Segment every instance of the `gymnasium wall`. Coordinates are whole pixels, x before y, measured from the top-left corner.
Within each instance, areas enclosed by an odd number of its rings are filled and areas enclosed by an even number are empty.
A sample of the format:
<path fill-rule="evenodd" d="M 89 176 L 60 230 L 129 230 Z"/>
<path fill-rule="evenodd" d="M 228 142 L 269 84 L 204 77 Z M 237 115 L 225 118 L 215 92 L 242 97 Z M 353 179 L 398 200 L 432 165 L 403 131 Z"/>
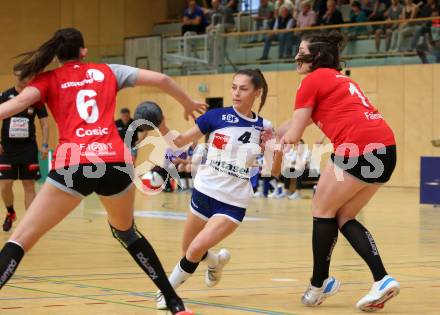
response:
<path fill-rule="evenodd" d="M 2 1 L 0 12 L 0 37 L 2 41 L 0 48 L 0 74 L 9 74 L 15 61 L 11 58 L 20 53 L 37 48 L 43 41 L 48 39 L 57 29 L 64 27 L 76 27 L 82 31 L 89 51 L 89 60 L 98 61 L 102 55 L 123 55 L 123 41 L 124 37 L 143 35 L 151 33 L 154 22 L 167 18 L 168 1 L 143 0 L 21 0 L 19 1 Z M 3 81 L 0 81 L 1 87 L 4 88 Z"/>
<path fill-rule="evenodd" d="M 51 36 L 57 29 L 67 27 L 75 27 L 82 31 L 86 44 L 89 49 L 87 60 L 92 61 L 100 61 L 102 56 L 123 55 L 123 41 L 125 37 L 144 35 L 151 33 L 154 22 L 166 19 L 168 2 L 152 0 L 22 0 L 18 1 L 1 1 L 0 16 L 0 92 L 13 85 L 14 79 L 11 75 L 13 65 L 18 60 L 12 58 L 21 53 L 35 49 Z M 52 134 L 50 144 L 55 146 L 57 137 L 54 123 L 51 119 L 50 124 Z"/>
<path fill-rule="evenodd" d="M 398 163 L 390 185 L 394 186 L 419 187 L 419 160 L 421 155 L 440 155 L 440 150 L 432 147 L 430 140 L 440 136 L 440 69 L 440 65 L 409 65 L 407 66 L 396 66 L 357 68 L 350 69 L 352 78 L 359 83 L 364 92 L 379 109 L 391 126 L 395 133 L 398 146 Z M 265 73 L 269 86 L 269 93 L 266 104 L 262 112 L 262 116 L 272 121 L 276 126 L 291 116 L 296 90 L 301 78 L 293 71 L 289 72 L 269 72 Z M 144 100 L 152 100 L 158 102 L 163 108 L 171 127 L 182 131 L 189 127 L 193 124 L 184 121 L 181 108 L 173 99 L 154 89 L 144 88 L 122 90 L 118 97 L 118 105 L 134 109 L 137 104 Z M 190 94 L 196 99 L 203 100 L 207 97 L 224 97 L 225 105 L 231 103 L 230 87 L 233 74 L 222 74 L 205 76 L 178 77 L 174 79 Z M 314 126 L 310 126 L 304 136 L 306 143 L 313 144 L 320 134 L 319 130 Z M 199 83 L 205 83 L 208 87 L 208 93 L 197 92 Z"/>

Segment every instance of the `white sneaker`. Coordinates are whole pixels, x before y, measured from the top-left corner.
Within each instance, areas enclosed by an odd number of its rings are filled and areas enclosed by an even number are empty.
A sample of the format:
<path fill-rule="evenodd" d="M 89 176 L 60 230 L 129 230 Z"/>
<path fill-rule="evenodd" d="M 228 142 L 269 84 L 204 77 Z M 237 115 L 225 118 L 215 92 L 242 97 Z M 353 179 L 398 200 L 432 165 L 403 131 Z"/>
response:
<path fill-rule="evenodd" d="M 289 196 L 288 197 L 289 200 L 296 200 L 301 199 L 301 196 L 298 191 L 297 191 L 293 193 Z"/>
<path fill-rule="evenodd" d="M 277 194 L 277 190 L 275 189 L 270 193 L 269 193 L 267 197 L 270 198 L 275 198 L 275 197 Z"/>
<path fill-rule="evenodd" d="M 258 191 L 254 193 L 253 196 L 254 198 L 258 198 L 263 197 L 263 193 Z"/>
<path fill-rule="evenodd" d="M 337 293 L 340 287 L 341 283 L 340 281 L 333 277 L 328 277 L 323 283 L 322 287 L 318 288 L 311 285 L 309 286 L 301 298 L 302 305 L 313 307 L 311 306 L 317 306 L 321 304 L 328 297 L 333 295 Z"/>
<path fill-rule="evenodd" d="M 208 265 L 208 270 L 206 271 L 205 278 L 205 284 L 209 287 L 213 287 L 218 284 L 221 278 L 223 268 L 229 261 L 231 257 L 231 255 L 228 250 L 224 249 L 221 249 L 218 254 L 218 263 L 216 267 L 209 267 Z"/>
<path fill-rule="evenodd" d="M 166 301 L 161 291 L 157 291 L 156 294 L 156 309 L 161 310 L 166 310 L 167 308 Z"/>
<path fill-rule="evenodd" d="M 277 199 L 281 199 L 285 197 L 286 197 L 286 193 L 283 191 L 280 193 L 275 194 L 272 198 Z"/>
<path fill-rule="evenodd" d="M 379 310 L 383 308 L 385 303 L 392 298 L 398 295 L 400 291 L 400 284 L 393 278 L 388 275 L 381 280 L 374 283 L 369 293 L 359 300 L 356 306 L 358 309 L 367 312 L 374 312 Z"/>

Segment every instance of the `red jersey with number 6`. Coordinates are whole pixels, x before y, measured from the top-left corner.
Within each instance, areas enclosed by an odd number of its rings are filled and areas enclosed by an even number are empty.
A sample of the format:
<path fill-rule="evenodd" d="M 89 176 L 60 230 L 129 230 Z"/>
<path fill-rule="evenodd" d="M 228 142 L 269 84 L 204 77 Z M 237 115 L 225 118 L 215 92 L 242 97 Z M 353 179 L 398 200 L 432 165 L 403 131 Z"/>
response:
<path fill-rule="evenodd" d="M 131 156 L 120 137 L 114 123 L 114 115 L 118 86 L 116 77 L 108 65 L 77 62 L 67 62 L 62 67 L 39 74 L 28 85 L 36 88 L 40 91 L 42 102 L 47 104 L 57 124 L 59 133 L 59 143 L 54 155 L 53 167 L 58 168 L 71 165 L 93 163 L 124 162 L 124 155 L 131 163 Z"/>
<path fill-rule="evenodd" d="M 357 83 L 348 77 L 343 75 L 338 70 L 327 68 L 319 68 L 306 76 L 302 81 L 296 95 L 295 109 L 309 107 L 313 109 L 311 117 L 313 121 L 333 143 L 336 155 L 352 156 L 359 156 L 384 146 L 395 145 L 395 141 L 393 132 L 382 116 L 363 93 Z"/>

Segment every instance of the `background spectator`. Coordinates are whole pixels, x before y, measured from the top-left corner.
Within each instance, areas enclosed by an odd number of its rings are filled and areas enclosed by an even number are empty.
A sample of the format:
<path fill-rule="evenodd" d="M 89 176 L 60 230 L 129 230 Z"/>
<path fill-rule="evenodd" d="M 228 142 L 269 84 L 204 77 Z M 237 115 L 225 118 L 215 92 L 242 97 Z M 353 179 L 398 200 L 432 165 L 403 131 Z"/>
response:
<path fill-rule="evenodd" d="M 225 7 L 230 9 L 232 13 L 238 13 L 239 11 L 239 0 L 222 0 L 222 3 Z"/>
<path fill-rule="evenodd" d="M 393 32 L 393 37 L 392 42 L 393 42 L 391 50 L 394 51 L 403 51 L 403 39 L 413 35 L 415 31 L 413 23 L 405 22 L 401 23 L 397 30 Z M 416 16 L 418 9 L 417 5 L 414 4 L 412 0 L 405 0 L 405 4 L 402 12 L 401 19 L 412 19 Z"/>
<path fill-rule="evenodd" d="M 398 29 L 399 25 L 397 24 L 388 24 L 376 29 L 375 36 L 375 40 L 376 52 L 380 52 L 381 37 L 384 33 L 386 38 L 385 51 L 389 51 L 391 47 L 391 43 L 392 33 Z M 384 14 L 387 20 L 399 20 L 402 15 L 403 8 L 402 7 L 398 0 L 392 0 L 391 6 L 388 9 Z"/>
<path fill-rule="evenodd" d="M 278 0 L 274 1 L 274 15 L 276 19 L 279 16 L 281 7 L 283 6 L 287 7 L 291 15 L 293 16 L 294 12 L 294 5 L 291 0 Z"/>
<path fill-rule="evenodd" d="M 297 16 L 296 27 L 302 28 L 306 27 L 310 27 L 315 25 L 317 21 L 316 13 L 311 9 L 311 5 L 309 1 L 307 0 L 306 0 L 301 3 L 301 10 L 298 14 Z M 295 48 L 295 54 L 298 49 L 300 42 L 301 42 L 302 32 L 297 32 L 294 36 L 293 40 Z"/>
<path fill-rule="evenodd" d="M 292 39 L 293 37 L 291 32 L 284 32 L 286 33 L 268 34 L 266 35 L 264 48 L 262 58 L 261 56 L 260 60 L 264 60 L 268 59 L 268 57 L 271 45 L 271 41 L 274 39 L 278 39 L 279 45 L 278 59 L 287 58 L 292 58 Z M 293 29 L 295 22 L 290 11 L 288 7 L 283 5 L 280 9 L 280 15 L 276 18 L 273 30 Z"/>
<path fill-rule="evenodd" d="M 365 12 L 366 11 L 361 10 L 361 3 L 358 1 L 353 1 L 351 7 L 352 8 L 350 14 L 350 23 L 358 23 L 367 22 L 367 16 Z M 363 35 L 368 34 L 368 30 L 366 26 L 357 26 L 353 27 L 350 27 L 348 35 L 349 40 L 356 39 L 358 35 Z"/>
<path fill-rule="evenodd" d="M 424 42 L 417 46 L 417 53 L 423 63 L 429 63 L 427 56 L 428 53 L 434 55 L 434 62 L 440 63 L 440 19 L 436 19 L 432 21 L 432 25 L 429 33 L 425 35 Z M 432 11 L 431 16 L 440 16 L 438 7 Z"/>
<path fill-rule="evenodd" d="M 258 14 L 255 16 L 253 16 L 254 22 L 254 26 L 253 31 L 266 30 L 271 29 L 273 24 L 274 18 L 274 7 L 273 3 L 268 0 L 261 0 L 260 5 L 258 9 Z M 251 42 L 258 42 L 258 40 L 259 36 L 253 36 Z"/>
<path fill-rule="evenodd" d="M 122 108 L 120 111 L 120 118 L 115 121 L 116 126 L 118 130 L 118 132 L 123 141 L 124 141 L 127 132 L 133 132 L 133 136 L 131 140 L 131 145 L 130 147 L 133 158 L 135 158 L 137 154 L 137 152 L 135 148 L 136 145 L 138 140 L 138 135 L 136 130 L 134 133 L 130 126 L 133 121 L 135 121 L 131 118 L 131 114 L 129 109 L 127 108 Z"/>
<path fill-rule="evenodd" d="M 423 37 L 430 31 L 432 23 L 431 21 L 427 21 L 425 22 L 420 22 L 420 24 L 416 26 L 415 27 L 415 32 L 412 39 L 410 49 L 412 51 L 415 49 L 420 37 Z M 426 4 L 423 5 L 416 16 L 418 18 L 430 17 L 431 16 L 433 11 L 437 9 L 437 3 L 433 0 L 426 0 Z"/>
<path fill-rule="evenodd" d="M 182 36 L 187 32 L 193 32 L 199 34 L 205 33 L 207 22 L 202 8 L 197 4 L 195 0 L 188 0 L 188 8 L 184 12 L 183 22 L 182 29 Z"/>
<path fill-rule="evenodd" d="M 334 0 L 328 0 L 326 4 L 327 6 L 327 10 L 324 15 L 320 19 L 318 24 L 321 25 L 332 25 L 343 24 L 343 19 L 342 14 L 336 7 L 336 1 Z"/>
<path fill-rule="evenodd" d="M 234 18 L 231 10 L 228 8 L 220 4 L 220 0 L 212 0 L 212 9 L 208 10 L 207 17 L 210 24 L 207 28 L 208 33 L 215 29 L 218 31 L 224 31 L 222 30 L 228 31 L 234 29 L 235 25 Z"/>

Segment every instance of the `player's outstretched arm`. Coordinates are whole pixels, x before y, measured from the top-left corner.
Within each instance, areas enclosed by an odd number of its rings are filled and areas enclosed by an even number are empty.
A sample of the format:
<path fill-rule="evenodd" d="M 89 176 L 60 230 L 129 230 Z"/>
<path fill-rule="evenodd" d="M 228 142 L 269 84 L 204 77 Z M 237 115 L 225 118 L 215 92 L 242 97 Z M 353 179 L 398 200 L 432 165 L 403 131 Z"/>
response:
<path fill-rule="evenodd" d="M 282 137 L 281 142 L 288 144 L 296 144 L 301 139 L 305 129 L 310 123 L 310 120 L 312 112 L 312 108 L 308 107 L 304 108 L 300 108 L 295 110 L 288 129 Z"/>
<path fill-rule="evenodd" d="M 175 147 L 181 149 L 193 143 L 193 142 L 197 142 L 200 138 L 204 136 L 197 125 L 184 132 L 180 133 L 175 130 L 170 130 L 166 124 L 165 118 L 160 125 L 159 130 L 166 140 L 170 145 Z"/>
<path fill-rule="evenodd" d="M 4 119 L 12 116 L 24 110 L 28 107 L 37 102 L 41 100 L 41 95 L 38 89 L 31 87 L 26 87 L 20 94 L 4 103 L 0 107 L 0 119 Z"/>
<path fill-rule="evenodd" d="M 160 89 L 171 96 L 179 102 L 183 106 L 185 111 L 184 117 L 187 121 L 191 117 L 195 120 L 195 113 L 200 113 L 201 114 L 206 111 L 207 107 L 205 103 L 196 101 L 191 98 L 172 78 L 164 74 L 152 71 L 141 69 L 139 69 L 135 85 L 146 86 L 151 86 L 156 87 Z"/>

